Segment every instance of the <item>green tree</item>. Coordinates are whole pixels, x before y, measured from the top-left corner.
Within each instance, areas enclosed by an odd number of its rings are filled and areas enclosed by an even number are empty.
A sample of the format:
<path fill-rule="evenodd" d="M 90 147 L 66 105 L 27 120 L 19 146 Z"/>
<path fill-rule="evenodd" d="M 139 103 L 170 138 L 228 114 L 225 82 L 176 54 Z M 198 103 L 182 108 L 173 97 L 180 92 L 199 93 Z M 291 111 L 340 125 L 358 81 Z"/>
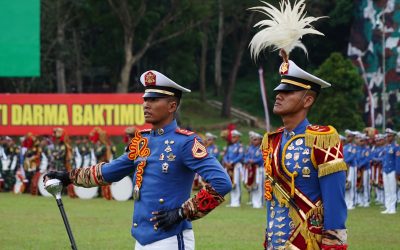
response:
<path fill-rule="evenodd" d="M 342 131 L 346 129 L 360 129 L 364 126 L 362 118 L 362 112 L 360 106 L 362 99 L 363 93 L 362 89 L 363 83 L 362 79 L 358 71 L 354 66 L 349 59 L 345 59 L 341 54 L 336 52 L 331 54 L 329 58 L 315 71 L 315 75 L 323 79 L 332 84 L 331 88 L 323 89 L 321 92 L 310 114 L 310 120 L 321 124 L 332 125 L 339 131 Z"/>

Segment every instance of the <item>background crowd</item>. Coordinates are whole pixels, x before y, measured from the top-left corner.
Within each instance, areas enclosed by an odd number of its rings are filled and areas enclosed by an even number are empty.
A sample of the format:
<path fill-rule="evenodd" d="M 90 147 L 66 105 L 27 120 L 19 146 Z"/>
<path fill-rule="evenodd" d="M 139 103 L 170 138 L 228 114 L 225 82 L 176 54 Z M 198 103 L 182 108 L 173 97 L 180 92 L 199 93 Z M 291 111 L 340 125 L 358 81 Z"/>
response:
<path fill-rule="evenodd" d="M 105 130 L 97 127 L 92 130 L 88 136 L 80 136 L 70 139 L 65 130 L 61 128 L 54 128 L 52 136 L 36 136 L 30 133 L 17 140 L 7 136 L 1 137 L 0 144 L 0 188 L 1 192 L 28 193 L 35 195 L 41 195 L 40 186 L 43 174 L 50 170 L 69 170 L 86 166 L 90 166 L 100 162 L 108 162 L 117 157 L 117 147 L 112 143 Z M 396 139 L 400 138 L 399 133 L 389 128 L 382 135 L 374 128 L 367 128 L 362 131 L 345 130 L 345 136 L 341 136 L 344 150 L 344 158 L 348 166 L 346 188 L 346 203 L 349 210 L 359 207 L 369 207 L 371 203 L 382 205 L 384 215 L 396 213 L 396 202 L 400 203 L 400 148 Z M 231 179 L 233 186 L 228 207 L 241 207 L 243 192 L 248 192 L 249 200 L 245 202 L 255 208 L 263 208 L 264 168 L 260 147 L 263 136 L 253 131 L 244 135 L 232 125 L 218 135 L 208 132 L 200 133 L 207 148 L 208 154 L 217 158 L 225 168 Z M 134 135 L 136 128 L 128 127 L 124 132 L 123 141 L 126 147 Z M 102 187 L 98 195 L 108 200 L 112 199 L 110 187 Z M 192 189 L 197 190 L 203 186 L 201 176 L 196 175 Z M 70 197 L 77 197 L 71 185 L 66 191 Z M 224 146 L 216 142 L 219 136 L 225 142 Z M 243 138 L 249 141 L 248 145 L 242 144 Z"/>

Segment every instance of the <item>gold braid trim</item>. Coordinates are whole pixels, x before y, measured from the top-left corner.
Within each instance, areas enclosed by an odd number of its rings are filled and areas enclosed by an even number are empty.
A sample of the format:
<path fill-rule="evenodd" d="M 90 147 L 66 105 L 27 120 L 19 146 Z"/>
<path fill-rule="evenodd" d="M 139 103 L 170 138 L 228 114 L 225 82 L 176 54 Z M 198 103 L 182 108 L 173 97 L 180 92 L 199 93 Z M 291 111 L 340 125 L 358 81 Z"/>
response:
<path fill-rule="evenodd" d="M 194 197 L 189 199 L 184 203 L 182 205 L 186 219 L 190 220 L 190 221 L 198 219 L 203 217 L 224 201 L 224 197 L 219 194 L 210 184 L 205 184 L 203 189 L 200 190 Z"/>
<path fill-rule="evenodd" d="M 334 160 L 321 164 L 318 167 L 318 177 L 322 177 L 333 173 L 341 171 L 345 171 L 348 169 L 347 165 L 343 159 L 334 159 Z"/>
<path fill-rule="evenodd" d="M 262 142 L 260 148 L 262 150 L 267 150 L 269 146 L 268 143 L 268 133 L 265 133 L 263 137 Z"/>
<path fill-rule="evenodd" d="M 293 234 L 291 238 L 289 239 L 288 243 L 291 243 L 296 237 L 299 232 L 305 240 L 307 245 L 307 250 L 318 250 L 320 249 L 319 244 L 321 243 L 322 239 L 322 235 L 312 233 L 308 228 L 308 221 L 310 217 L 314 215 L 323 218 L 323 208 L 322 206 L 318 206 L 309 210 L 306 214 L 305 216 L 306 216 L 305 220 L 301 218 L 299 214 L 296 210 L 296 209 L 291 206 L 289 208 L 289 216 L 292 220 L 295 225 L 296 228 L 299 227 L 299 230 L 295 230 L 298 232 L 294 234 Z"/>
<path fill-rule="evenodd" d="M 104 162 L 96 164 L 90 167 L 86 167 L 75 169 L 72 170 L 69 174 L 71 180 L 74 185 L 88 188 L 89 187 L 100 186 L 104 186 L 109 184 L 104 179 L 102 175 L 102 171 L 101 169 L 105 162 Z"/>
<path fill-rule="evenodd" d="M 306 129 L 305 136 L 305 145 L 308 147 L 312 148 L 315 146 L 321 148 L 335 147 L 340 141 L 339 135 L 338 134 L 335 128 L 331 126 L 327 126 L 331 129 L 329 131 L 321 132 L 308 129 Z"/>

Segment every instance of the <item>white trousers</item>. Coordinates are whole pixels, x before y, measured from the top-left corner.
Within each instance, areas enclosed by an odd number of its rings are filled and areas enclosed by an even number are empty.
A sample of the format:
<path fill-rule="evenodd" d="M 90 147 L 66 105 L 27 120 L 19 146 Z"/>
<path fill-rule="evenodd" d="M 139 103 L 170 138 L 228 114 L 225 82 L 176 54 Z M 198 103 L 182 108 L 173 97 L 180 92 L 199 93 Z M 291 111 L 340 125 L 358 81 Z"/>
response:
<path fill-rule="evenodd" d="M 241 184 L 240 177 L 241 173 L 242 165 L 241 163 L 236 163 L 234 166 L 234 177 L 233 175 L 235 186 L 232 190 L 230 194 L 231 194 L 231 201 L 230 206 L 233 207 L 238 207 L 240 206 L 241 190 Z"/>
<path fill-rule="evenodd" d="M 391 171 L 390 173 L 383 173 L 384 194 L 385 196 L 385 205 L 386 209 L 389 213 L 397 211 L 396 210 L 396 202 L 397 198 L 396 187 L 396 178 L 395 171 Z"/>
<path fill-rule="evenodd" d="M 363 192 L 358 194 L 358 199 L 360 206 L 365 207 L 369 207 L 370 203 L 370 176 L 371 170 L 364 170 L 362 179 L 364 190 L 363 188 Z"/>
<path fill-rule="evenodd" d="M 345 191 L 345 199 L 347 207 L 347 208 L 351 209 L 355 207 L 356 199 L 356 186 L 357 172 L 356 174 L 357 168 L 355 167 L 351 167 L 351 165 L 348 169 L 348 173 L 347 180 L 350 184 L 350 189 Z"/>
<path fill-rule="evenodd" d="M 251 199 L 253 207 L 254 208 L 262 208 L 264 198 L 263 200 L 264 175 L 264 168 L 262 167 L 258 167 L 256 171 L 256 179 L 255 177 L 256 185 L 256 189 L 251 191 Z"/>
<path fill-rule="evenodd" d="M 137 240 L 135 246 L 135 250 L 194 250 L 195 248 L 195 241 L 194 234 L 192 229 L 188 229 L 186 230 L 185 230 L 181 233 L 177 235 L 161 240 L 142 246 Z"/>

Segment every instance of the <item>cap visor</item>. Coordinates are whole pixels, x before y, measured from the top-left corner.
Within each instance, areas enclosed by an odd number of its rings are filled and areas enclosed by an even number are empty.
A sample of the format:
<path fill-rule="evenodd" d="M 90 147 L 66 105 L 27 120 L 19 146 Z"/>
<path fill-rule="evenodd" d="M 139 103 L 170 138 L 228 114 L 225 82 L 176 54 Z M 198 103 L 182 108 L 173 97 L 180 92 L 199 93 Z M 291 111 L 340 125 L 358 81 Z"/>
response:
<path fill-rule="evenodd" d="M 273 90 L 276 91 L 296 91 L 305 90 L 305 89 L 295 85 L 289 84 L 281 83 Z"/>
<path fill-rule="evenodd" d="M 168 95 L 160 93 L 150 92 L 146 92 L 148 93 L 143 93 L 145 94 L 141 97 L 146 98 L 146 97 L 149 98 L 160 98 L 165 97 L 169 97 L 172 95 Z"/>

